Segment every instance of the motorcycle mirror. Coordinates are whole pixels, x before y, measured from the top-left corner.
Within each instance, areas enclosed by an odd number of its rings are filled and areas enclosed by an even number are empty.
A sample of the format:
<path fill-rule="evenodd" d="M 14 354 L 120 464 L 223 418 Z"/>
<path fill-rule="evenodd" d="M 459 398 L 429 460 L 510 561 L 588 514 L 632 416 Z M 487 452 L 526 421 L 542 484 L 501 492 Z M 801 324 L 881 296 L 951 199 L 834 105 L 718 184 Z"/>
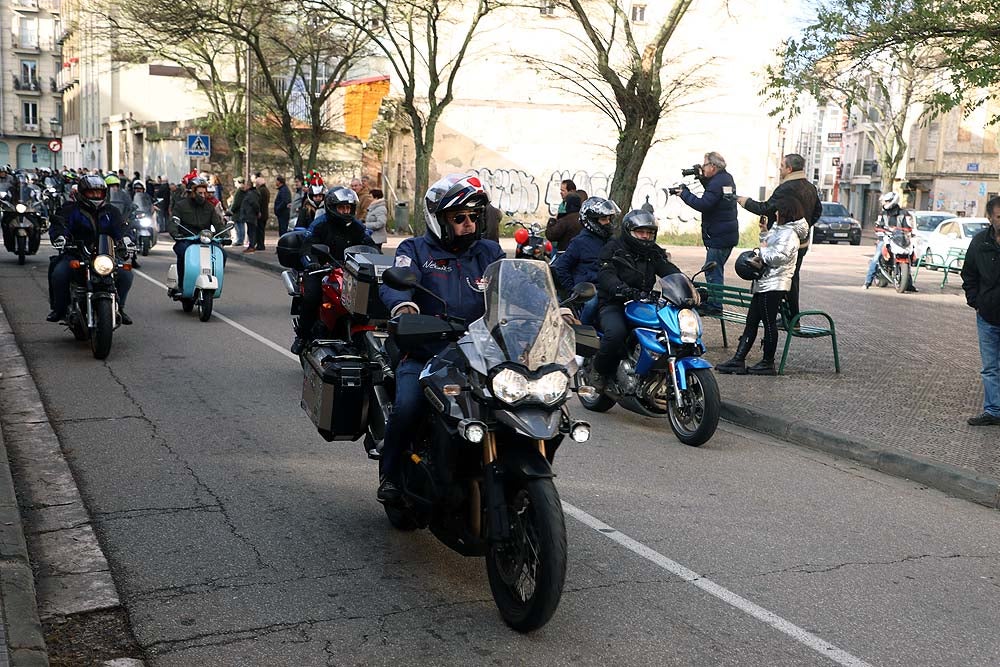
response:
<path fill-rule="evenodd" d="M 717 268 L 718 263 L 714 261 L 710 261 L 702 267 L 700 272 L 708 272 L 713 270 Z"/>
<path fill-rule="evenodd" d="M 574 286 L 572 293 L 572 298 L 575 300 L 590 300 L 596 293 L 596 288 L 594 284 L 590 282 L 583 282 Z"/>
<path fill-rule="evenodd" d="M 390 287 L 401 290 L 408 290 L 417 287 L 419 279 L 416 273 L 405 267 L 392 267 L 385 270 L 382 275 L 383 282 Z"/>
<path fill-rule="evenodd" d="M 313 244 L 310 251 L 316 254 L 322 259 L 328 262 L 333 260 L 329 246 L 324 244 Z"/>

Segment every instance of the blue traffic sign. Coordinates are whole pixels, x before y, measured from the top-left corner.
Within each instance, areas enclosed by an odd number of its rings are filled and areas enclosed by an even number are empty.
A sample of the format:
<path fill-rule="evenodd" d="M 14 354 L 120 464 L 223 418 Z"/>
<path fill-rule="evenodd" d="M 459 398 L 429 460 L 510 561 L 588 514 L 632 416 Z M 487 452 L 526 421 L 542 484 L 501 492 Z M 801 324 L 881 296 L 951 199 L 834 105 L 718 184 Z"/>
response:
<path fill-rule="evenodd" d="M 210 135 L 190 134 L 187 137 L 187 145 L 186 154 L 190 157 L 210 157 L 211 151 Z"/>

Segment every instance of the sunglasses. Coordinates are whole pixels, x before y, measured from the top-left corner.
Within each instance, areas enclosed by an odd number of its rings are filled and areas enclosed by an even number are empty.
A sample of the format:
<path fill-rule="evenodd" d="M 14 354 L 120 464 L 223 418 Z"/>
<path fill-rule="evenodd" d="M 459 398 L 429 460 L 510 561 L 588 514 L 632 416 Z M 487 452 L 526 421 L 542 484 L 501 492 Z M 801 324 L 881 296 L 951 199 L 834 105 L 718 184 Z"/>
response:
<path fill-rule="evenodd" d="M 455 216 L 451 221 L 454 224 L 463 224 L 468 220 L 473 223 L 478 222 L 481 214 L 475 213 L 470 213 L 468 214 L 462 213 Z"/>

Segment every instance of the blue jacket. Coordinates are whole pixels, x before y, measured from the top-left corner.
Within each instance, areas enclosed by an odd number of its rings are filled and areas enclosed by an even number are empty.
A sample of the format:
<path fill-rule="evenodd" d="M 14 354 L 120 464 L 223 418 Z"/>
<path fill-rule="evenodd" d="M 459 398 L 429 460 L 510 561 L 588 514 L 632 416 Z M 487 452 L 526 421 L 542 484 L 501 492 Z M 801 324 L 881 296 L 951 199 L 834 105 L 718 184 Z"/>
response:
<path fill-rule="evenodd" d="M 110 236 L 116 241 L 121 241 L 125 234 L 125 228 L 121 214 L 117 208 L 109 204 L 101 208 L 96 218 L 97 226 L 95 231 L 94 217 L 89 213 L 85 213 L 77 203 L 71 202 L 64 205 L 59 213 L 54 216 L 49 231 L 50 240 L 54 240 L 60 236 L 79 241 L 92 242 L 96 240 L 98 234 L 106 234 Z"/>
<path fill-rule="evenodd" d="M 735 185 L 731 174 L 724 170 L 720 170 L 704 184 L 706 190 L 700 198 L 693 194 L 687 188 L 681 189 L 680 198 L 689 206 L 702 213 L 701 229 L 704 246 L 711 248 L 731 248 L 737 245 L 739 237 Z"/>
<path fill-rule="evenodd" d="M 600 265 L 600 256 L 606 241 L 589 230 L 585 229 L 571 240 L 566 250 L 556 258 L 552 264 L 552 269 L 562 289 L 571 290 L 577 284 L 584 282 L 596 283 Z"/>
<path fill-rule="evenodd" d="M 420 274 L 420 284 L 448 302 L 448 315 L 464 318 L 468 324 L 481 317 L 485 313 L 484 286 L 480 282 L 487 266 L 506 257 L 498 242 L 482 239 L 476 242 L 459 257 L 443 248 L 434 236 L 426 235 L 407 239 L 401 243 L 396 252 L 394 266 L 407 267 Z M 390 311 L 400 305 L 408 303 L 416 305 L 422 314 L 433 315 L 443 314 L 443 304 L 418 290 L 400 291 L 382 284 L 379 295 Z"/>
<path fill-rule="evenodd" d="M 291 202 L 291 195 L 290 190 L 286 185 L 282 185 L 277 191 L 274 203 L 274 212 L 277 218 L 290 217 L 289 205 Z"/>

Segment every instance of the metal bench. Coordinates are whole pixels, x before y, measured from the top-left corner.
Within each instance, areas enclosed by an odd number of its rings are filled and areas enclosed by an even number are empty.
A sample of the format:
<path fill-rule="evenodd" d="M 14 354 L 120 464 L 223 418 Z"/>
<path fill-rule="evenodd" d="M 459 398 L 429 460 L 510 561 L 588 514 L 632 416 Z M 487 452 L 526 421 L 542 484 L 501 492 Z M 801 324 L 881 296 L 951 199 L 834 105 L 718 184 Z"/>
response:
<path fill-rule="evenodd" d="M 930 270 L 939 270 L 943 272 L 943 275 L 940 287 L 944 287 L 948 281 L 949 275 L 953 274 L 960 274 L 966 254 L 966 250 L 957 248 L 950 248 L 943 259 L 940 255 L 928 251 L 919 258 L 914 268 L 913 278 L 914 284 L 921 268 L 926 268 Z"/>
<path fill-rule="evenodd" d="M 785 332 L 785 343 L 779 367 L 778 374 L 783 374 L 792 338 L 804 338 L 809 339 L 827 337 L 831 338 L 836 373 L 841 373 L 835 324 L 831 316 L 821 310 L 805 310 L 793 317 L 789 313 L 787 301 L 783 300 L 779 307 L 780 329 Z M 745 328 L 748 309 L 753 297 L 751 290 L 743 287 L 696 282 L 696 287 L 707 291 L 712 301 L 722 305 L 722 312 L 704 315 L 703 318 L 719 320 L 721 328 L 724 347 L 728 347 L 726 323 L 735 323 Z M 801 323 L 807 316 L 814 322 L 818 317 L 826 320 L 826 326 Z"/>

